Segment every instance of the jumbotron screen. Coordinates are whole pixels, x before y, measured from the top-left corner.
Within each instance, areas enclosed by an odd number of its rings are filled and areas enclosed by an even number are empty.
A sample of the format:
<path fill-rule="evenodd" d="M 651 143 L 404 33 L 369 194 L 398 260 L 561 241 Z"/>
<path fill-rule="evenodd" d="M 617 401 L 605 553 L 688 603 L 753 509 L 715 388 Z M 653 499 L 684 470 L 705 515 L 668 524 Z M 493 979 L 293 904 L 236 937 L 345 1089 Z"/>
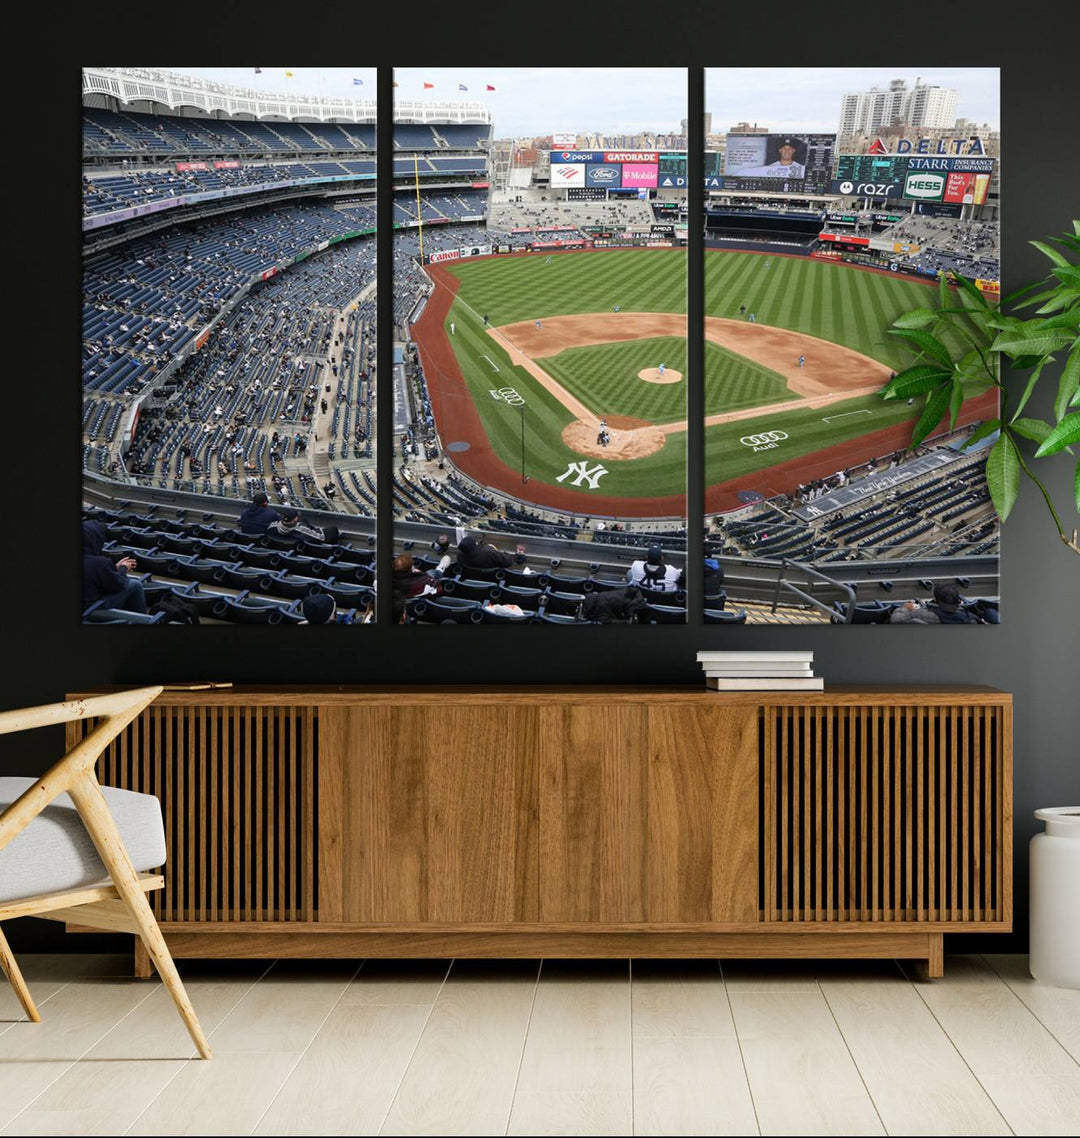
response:
<path fill-rule="evenodd" d="M 824 193 L 831 181 L 836 134 L 728 134 L 726 143 L 723 172 L 724 188 L 780 192 Z"/>

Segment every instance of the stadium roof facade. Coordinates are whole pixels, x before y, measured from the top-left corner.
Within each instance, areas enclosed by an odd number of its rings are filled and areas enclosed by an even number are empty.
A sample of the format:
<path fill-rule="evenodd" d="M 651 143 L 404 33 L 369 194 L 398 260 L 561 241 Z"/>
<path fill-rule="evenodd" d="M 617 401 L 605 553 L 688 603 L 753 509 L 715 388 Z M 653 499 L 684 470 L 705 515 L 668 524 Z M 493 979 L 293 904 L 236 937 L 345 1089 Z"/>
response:
<path fill-rule="evenodd" d="M 210 117 L 242 116 L 248 118 L 327 122 L 376 123 L 376 100 L 268 92 L 225 84 L 152 68 L 118 67 L 84 67 L 82 74 L 82 94 L 84 103 L 94 106 L 109 106 L 109 98 L 125 104 L 138 103 L 152 104 L 151 112 L 163 107 L 173 111 L 189 107 Z M 478 121 L 474 119 L 453 119 L 444 121 Z"/>

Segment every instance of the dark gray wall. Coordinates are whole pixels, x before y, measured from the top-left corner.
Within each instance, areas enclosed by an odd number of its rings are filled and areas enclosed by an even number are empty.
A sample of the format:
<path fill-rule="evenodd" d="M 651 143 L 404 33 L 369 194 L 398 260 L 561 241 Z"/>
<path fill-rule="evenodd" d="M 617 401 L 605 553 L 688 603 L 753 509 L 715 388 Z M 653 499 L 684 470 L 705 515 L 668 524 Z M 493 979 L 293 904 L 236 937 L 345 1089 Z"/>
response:
<path fill-rule="evenodd" d="M 156 630 L 79 626 L 77 609 L 79 472 L 78 341 L 77 61 L 71 61 L 71 87 L 43 97 L 31 116 L 36 124 L 53 123 L 50 152 L 69 152 L 50 185 L 21 189 L 18 221 L 8 217 L 8 238 L 18 243 L 17 262 L 4 266 L 16 290 L 17 316 L 8 337 L 0 435 L 6 499 L 0 593 L 3 600 L 2 707 L 48 702 L 85 686 L 218 677 L 240 682 L 362 683 L 385 682 L 698 682 L 694 651 L 702 647 L 814 648 L 818 671 L 830 682 L 985 683 L 1014 693 L 1016 934 L 993 945 L 1021 950 L 1026 942 L 1026 851 L 1036 807 L 1080 802 L 1080 559 L 1060 545 L 1036 490 L 1027 485 L 1003 533 L 1003 624 L 998 627 L 649 628 L 619 629 L 333 628 L 314 634 L 279 628 L 205 628 Z M 804 25 L 734 22 L 723 7 L 692 6 L 662 19 L 659 5 L 633 4 L 578 7 L 563 36 L 566 48 L 529 52 L 532 33 L 548 44 L 558 30 L 551 15 L 533 6 L 508 17 L 506 6 L 471 4 L 469 11 L 498 13 L 490 21 L 438 27 L 438 41 L 355 41 L 361 63 L 468 62 L 507 65 L 772 66 L 784 58 L 799 66 L 881 66 L 881 80 L 932 66 L 1001 66 L 1003 78 L 1003 255 L 1006 292 L 1043 273 L 1044 261 L 1025 241 L 1063 230 L 1080 211 L 1080 165 L 1076 160 L 1076 82 L 1064 35 L 999 25 L 985 9 L 968 8 L 955 35 L 914 10 L 820 17 Z M 61 752 L 58 731 L 0 740 L 0 772 L 37 773 Z M 221 45 L 250 45 L 259 34 L 266 59 L 296 15 L 257 28 L 228 5 L 214 11 Z M 11 929 L 15 947 L 68 946 L 85 938 L 65 938 L 45 922 L 21 922 Z M 1069 463 L 1054 460 L 1039 467 L 1074 525 Z M 149 60 L 144 39 L 119 46 L 111 39 L 89 48 L 84 58 Z M 312 35 L 307 62 L 349 63 Z M 632 28 L 635 44 L 606 50 L 620 27 Z M 885 47 L 892 22 L 903 28 L 896 46 Z M 717 125 L 727 126 L 722 110 L 712 106 Z M 65 66 L 49 58 L 49 73 Z"/>

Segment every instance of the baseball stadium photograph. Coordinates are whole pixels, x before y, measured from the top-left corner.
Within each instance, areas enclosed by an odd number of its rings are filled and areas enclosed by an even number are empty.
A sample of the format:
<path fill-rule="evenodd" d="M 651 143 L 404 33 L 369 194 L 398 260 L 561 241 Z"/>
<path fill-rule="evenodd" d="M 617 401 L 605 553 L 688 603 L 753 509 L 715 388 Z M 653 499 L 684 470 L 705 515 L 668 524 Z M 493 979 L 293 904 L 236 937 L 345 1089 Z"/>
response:
<path fill-rule="evenodd" d="M 689 121 L 684 68 L 395 68 L 391 216 L 377 216 L 375 68 L 84 68 L 82 72 L 82 621 L 105 624 L 360 624 L 375 621 L 377 575 L 391 583 L 395 624 L 685 624 L 690 613 L 710 624 L 998 623 L 998 526 L 984 471 L 999 403 L 992 376 L 971 365 L 959 400 L 941 402 L 918 377 L 942 364 L 925 346 L 967 359 L 964 332 L 938 313 L 995 308 L 999 297 L 1000 82 L 997 68 L 707 68 L 702 198 L 691 194 L 688 152 L 703 136 Z M 704 256 L 704 324 L 687 327 L 688 244 Z M 688 592 L 688 527 L 704 533 L 704 592 Z M 391 229 L 393 291 L 376 289 L 378 225 Z M 376 478 L 378 416 L 394 450 Z M 704 514 L 687 518 L 687 490 L 704 482 Z M 375 406 L 379 363 L 390 372 L 391 400 Z M 390 548 L 375 543 L 379 510 L 392 516 Z M 705 417 L 689 421 L 688 391 Z"/>

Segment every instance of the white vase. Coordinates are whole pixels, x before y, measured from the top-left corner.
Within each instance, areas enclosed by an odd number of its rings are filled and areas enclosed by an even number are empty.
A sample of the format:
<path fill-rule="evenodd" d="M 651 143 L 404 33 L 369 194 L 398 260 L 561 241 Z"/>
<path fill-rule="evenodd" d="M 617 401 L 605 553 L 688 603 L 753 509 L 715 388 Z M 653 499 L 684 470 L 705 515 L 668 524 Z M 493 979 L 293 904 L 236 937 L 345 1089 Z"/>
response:
<path fill-rule="evenodd" d="M 1053 987 L 1080 988 L 1080 806 L 1035 810 L 1035 817 L 1046 823 L 1046 831 L 1034 836 L 1030 844 L 1030 928 L 1029 969 L 1034 978 Z"/>

